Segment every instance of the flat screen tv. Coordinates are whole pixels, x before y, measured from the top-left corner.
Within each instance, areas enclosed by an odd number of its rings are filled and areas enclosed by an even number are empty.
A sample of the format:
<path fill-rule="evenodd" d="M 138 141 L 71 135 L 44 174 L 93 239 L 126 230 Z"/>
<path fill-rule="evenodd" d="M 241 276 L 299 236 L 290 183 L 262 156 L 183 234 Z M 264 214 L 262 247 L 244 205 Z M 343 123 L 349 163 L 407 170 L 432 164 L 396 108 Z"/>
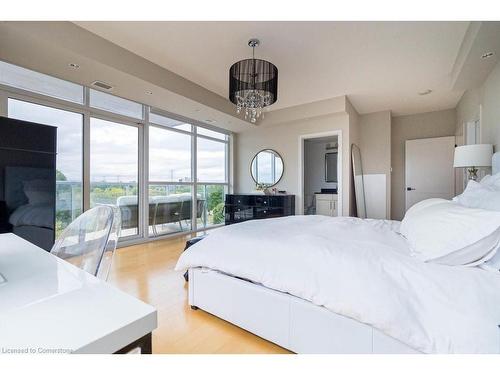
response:
<path fill-rule="evenodd" d="M 56 150 L 57 128 L 50 126 L 12 119 L 0 116 L 0 233 L 11 232 L 48 251 L 53 247 L 55 239 L 56 191 Z"/>

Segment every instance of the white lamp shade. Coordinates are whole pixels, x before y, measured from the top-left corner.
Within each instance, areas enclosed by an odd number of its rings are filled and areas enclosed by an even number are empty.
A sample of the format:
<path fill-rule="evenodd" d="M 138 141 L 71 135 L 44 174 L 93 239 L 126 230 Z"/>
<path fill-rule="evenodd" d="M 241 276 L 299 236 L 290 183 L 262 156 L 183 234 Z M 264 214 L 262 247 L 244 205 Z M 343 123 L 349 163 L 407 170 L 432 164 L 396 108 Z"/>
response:
<path fill-rule="evenodd" d="M 477 144 L 471 145 L 459 146 L 455 148 L 454 159 L 454 167 L 487 167 L 492 165 L 493 145 L 489 144 Z"/>

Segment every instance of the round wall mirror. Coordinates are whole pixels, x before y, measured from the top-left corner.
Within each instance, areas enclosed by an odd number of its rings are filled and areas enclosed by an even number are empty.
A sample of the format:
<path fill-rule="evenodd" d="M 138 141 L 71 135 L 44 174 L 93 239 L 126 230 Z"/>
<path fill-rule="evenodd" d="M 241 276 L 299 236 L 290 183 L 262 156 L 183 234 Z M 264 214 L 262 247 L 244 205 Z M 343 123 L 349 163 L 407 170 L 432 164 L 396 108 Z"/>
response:
<path fill-rule="evenodd" d="M 281 156 L 275 151 L 270 149 L 266 149 L 257 153 L 254 157 L 251 164 L 251 175 L 256 184 L 263 185 L 267 187 L 270 187 L 278 183 L 283 174 L 284 166 Z"/>

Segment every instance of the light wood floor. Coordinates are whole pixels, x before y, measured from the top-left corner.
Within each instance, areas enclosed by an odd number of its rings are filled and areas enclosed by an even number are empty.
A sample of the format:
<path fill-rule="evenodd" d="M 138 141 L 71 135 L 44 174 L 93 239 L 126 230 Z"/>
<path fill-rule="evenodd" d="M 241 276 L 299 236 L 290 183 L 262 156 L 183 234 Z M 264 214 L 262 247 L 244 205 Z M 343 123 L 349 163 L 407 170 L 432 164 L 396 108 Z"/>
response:
<path fill-rule="evenodd" d="M 175 264 L 185 245 L 186 237 L 176 238 L 118 249 L 115 253 L 112 267 L 108 281 L 120 289 L 156 307 L 158 311 L 158 327 L 153 333 L 153 353 L 238 353 L 242 354 L 251 353 L 287 353 L 286 350 L 201 310 L 192 310 L 187 304 L 187 286 L 180 272 L 174 271 Z"/>

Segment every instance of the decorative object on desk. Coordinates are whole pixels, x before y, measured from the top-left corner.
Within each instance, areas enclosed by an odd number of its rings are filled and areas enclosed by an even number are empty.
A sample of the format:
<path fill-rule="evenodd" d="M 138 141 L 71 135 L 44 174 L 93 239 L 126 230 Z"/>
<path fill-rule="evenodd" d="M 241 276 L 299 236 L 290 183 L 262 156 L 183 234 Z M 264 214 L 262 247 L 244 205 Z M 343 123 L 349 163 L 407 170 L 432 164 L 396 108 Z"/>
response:
<path fill-rule="evenodd" d="M 257 183 L 255 188 L 256 192 L 257 192 L 261 193 L 265 195 L 269 195 L 270 194 L 269 185 L 265 184 L 261 184 Z"/>
<path fill-rule="evenodd" d="M 259 39 L 249 39 L 248 44 L 252 49 L 252 58 L 239 61 L 232 65 L 229 72 L 229 100 L 236 105 L 236 110 L 238 114 L 244 112 L 245 119 L 249 119 L 251 123 L 256 123 L 259 118 L 262 114 L 263 108 L 273 104 L 277 100 L 278 88 L 278 70 L 276 66 L 269 62 L 261 59 L 255 59 L 255 47 L 260 45 Z"/>
<path fill-rule="evenodd" d="M 467 168 L 468 178 L 475 181 L 477 180 L 478 167 L 489 167 L 492 165 L 493 145 L 489 144 L 477 144 L 473 145 L 469 145 L 459 146 L 455 148 L 454 161 L 454 168 Z"/>
<path fill-rule="evenodd" d="M 367 218 L 366 211 L 365 195 L 364 186 L 363 171 L 361 158 L 361 154 L 360 150 L 358 146 L 352 143 L 351 147 L 352 167 L 354 180 L 355 196 L 357 215 L 357 217 L 362 218 Z"/>
<path fill-rule="evenodd" d="M 88 210 L 82 214 L 66 227 L 50 252 L 60 258 L 66 260 L 74 265 L 103 280 L 107 279 L 113 255 L 120 235 L 121 221 L 121 214 L 118 207 L 109 205 L 101 205 Z"/>
<path fill-rule="evenodd" d="M 284 168 L 283 160 L 278 152 L 270 149 L 264 149 L 256 154 L 252 160 L 250 169 L 251 175 L 256 184 L 256 190 L 269 188 L 277 184 L 283 176 Z"/>

